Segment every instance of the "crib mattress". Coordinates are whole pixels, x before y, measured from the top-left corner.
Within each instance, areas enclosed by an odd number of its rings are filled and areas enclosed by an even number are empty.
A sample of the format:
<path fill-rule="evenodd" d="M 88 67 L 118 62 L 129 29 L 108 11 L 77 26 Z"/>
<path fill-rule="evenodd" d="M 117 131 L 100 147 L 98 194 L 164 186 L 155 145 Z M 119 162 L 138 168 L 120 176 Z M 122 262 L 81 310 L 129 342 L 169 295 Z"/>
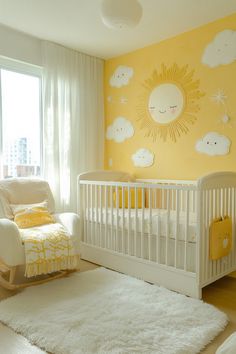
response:
<path fill-rule="evenodd" d="M 127 230 L 129 229 L 133 232 L 142 232 L 146 234 L 156 235 L 162 237 L 167 237 L 174 239 L 176 238 L 176 227 L 178 231 L 176 239 L 184 241 L 187 235 L 187 242 L 196 242 L 197 226 L 196 217 L 196 213 L 189 213 L 189 219 L 187 227 L 187 233 L 186 232 L 186 212 L 180 212 L 179 215 L 178 222 L 176 222 L 176 211 L 171 210 L 168 217 L 168 213 L 166 209 L 152 209 L 151 215 L 149 209 L 144 209 L 143 213 L 141 209 L 137 209 L 137 214 L 135 209 L 118 209 L 118 214 L 116 209 L 111 210 L 110 208 L 94 209 L 91 208 L 86 210 L 86 220 L 92 222 L 115 227 L 118 223 L 118 228 Z"/>

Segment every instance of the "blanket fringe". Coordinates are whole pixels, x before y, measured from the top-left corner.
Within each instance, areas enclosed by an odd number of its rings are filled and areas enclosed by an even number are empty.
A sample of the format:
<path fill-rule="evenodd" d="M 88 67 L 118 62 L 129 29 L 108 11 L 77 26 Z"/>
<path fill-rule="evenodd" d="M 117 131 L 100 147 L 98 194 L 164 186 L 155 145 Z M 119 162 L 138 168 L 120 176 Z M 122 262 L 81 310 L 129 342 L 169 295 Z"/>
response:
<path fill-rule="evenodd" d="M 42 259 L 36 262 L 26 264 L 25 273 L 25 275 L 27 278 L 35 276 L 42 274 L 46 274 L 56 272 L 61 270 L 70 269 L 77 269 L 79 266 L 80 255 L 74 255 L 72 256 L 59 257 L 58 259 L 48 260 L 44 260 Z"/>

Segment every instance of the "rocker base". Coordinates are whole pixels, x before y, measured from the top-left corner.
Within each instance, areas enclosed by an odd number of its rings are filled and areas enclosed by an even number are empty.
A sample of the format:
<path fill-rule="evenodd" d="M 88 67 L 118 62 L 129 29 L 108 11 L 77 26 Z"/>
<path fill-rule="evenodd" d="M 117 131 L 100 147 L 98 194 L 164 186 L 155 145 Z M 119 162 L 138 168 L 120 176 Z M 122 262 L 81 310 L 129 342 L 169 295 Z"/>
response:
<path fill-rule="evenodd" d="M 68 275 L 68 274 L 78 270 L 79 269 L 71 270 L 63 270 L 56 272 L 56 274 L 52 276 L 49 275 L 47 278 L 34 281 L 30 281 L 25 283 L 19 283 L 15 284 L 14 282 L 15 278 L 16 270 L 17 267 L 9 267 L 4 264 L 0 264 L 0 286 L 1 286 L 6 289 L 11 290 L 15 290 L 45 283 L 59 278 Z"/>

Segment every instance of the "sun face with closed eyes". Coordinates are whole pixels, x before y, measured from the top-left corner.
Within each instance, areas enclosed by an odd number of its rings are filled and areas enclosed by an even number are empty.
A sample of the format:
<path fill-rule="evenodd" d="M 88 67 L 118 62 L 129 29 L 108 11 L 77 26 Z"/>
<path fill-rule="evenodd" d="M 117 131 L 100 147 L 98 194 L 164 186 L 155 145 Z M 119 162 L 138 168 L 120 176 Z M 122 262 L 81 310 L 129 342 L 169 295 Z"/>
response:
<path fill-rule="evenodd" d="M 162 72 L 159 74 L 155 71 L 150 79 L 145 82 L 144 86 L 147 90 L 142 97 L 139 109 L 139 118 L 141 121 L 141 128 L 145 128 L 147 131 L 146 136 L 151 136 L 155 142 L 159 135 L 165 142 L 168 136 L 175 142 L 182 133 L 187 133 L 189 129 L 189 124 L 193 124 L 196 119 L 195 113 L 200 109 L 196 102 L 203 94 L 198 90 L 199 85 L 198 81 L 193 82 L 193 71 L 188 73 L 188 67 L 179 68 L 176 63 L 172 66 L 168 70 L 165 65 L 162 65 Z"/>
<path fill-rule="evenodd" d="M 181 90 L 175 84 L 169 83 L 165 83 L 159 85 L 152 90 L 149 97 L 148 105 L 148 109 L 152 119 L 158 123 L 163 124 L 167 124 L 174 120 L 181 114 L 184 107 L 184 96 Z"/>

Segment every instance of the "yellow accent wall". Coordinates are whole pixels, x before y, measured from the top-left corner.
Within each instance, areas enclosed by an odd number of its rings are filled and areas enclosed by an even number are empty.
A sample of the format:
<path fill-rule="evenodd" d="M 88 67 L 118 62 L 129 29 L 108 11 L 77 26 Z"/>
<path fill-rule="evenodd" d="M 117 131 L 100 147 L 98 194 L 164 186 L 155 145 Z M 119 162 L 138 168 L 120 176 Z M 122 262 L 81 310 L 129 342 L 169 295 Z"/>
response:
<path fill-rule="evenodd" d="M 105 146 L 105 169 L 121 170 L 134 173 L 136 177 L 145 178 L 190 179 L 195 179 L 212 171 L 227 170 L 236 171 L 236 61 L 226 65 L 222 65 L 212 68 L 201 63 L 201 59 L 205 48 L 213 39 L 218 32 L 225 30 L 236 30 L 236 14 L 227 17 L 164 41 L 107 61 L 105 63 L 105 107 L 106 127 L 112 124 L 115 119 L 120 116 L 124 117 L 130 121 L 136 130 L 133 136 L 121 143 L 106 139 Z M 194 70 L 193 80 L 199 80 L 199 89 L 206 94 L 198 102 L 200 109 L 196 114 L 197 120 L 193 125 L 189 125 L 189 131 L 178 138 L 176 142 L 172 142 L 169 138 L 165 141 L 158 137 L 155 142 L 151 137 L 145 137 L 145 130 L 141 129 L 138 119 L 138 109 L 140 102 L 140 98 L 143 94 L 145 80 L 151 78 L 154 70 L 161 72 L 162 63 L 169 67 L 176 63 L 180 68 L 187 64 L 189 71 Z M 230 154 L 221 156 L 211 156 L 199 153 L 195 149 L 196 141 L 209 132 L 216 132 L 227 137 L 231 140 Z M 118 87 L 112 87 L 109 83 L 110 78 L 119 65 L 131 67 L 135 71 L 127 86 Z M 155 154 L 154 164 L 150 167 L 134 167 L 131 157 L 139 148 L 146 148 Z M 212 100 L 211 96 L 215 94 L 222 89 L 226 97 L 225 106 Z M 229 123 L 222 123 L 225 108 L 230 118 Z M 128 100 L 121 103 L 122 97 Z"/>

